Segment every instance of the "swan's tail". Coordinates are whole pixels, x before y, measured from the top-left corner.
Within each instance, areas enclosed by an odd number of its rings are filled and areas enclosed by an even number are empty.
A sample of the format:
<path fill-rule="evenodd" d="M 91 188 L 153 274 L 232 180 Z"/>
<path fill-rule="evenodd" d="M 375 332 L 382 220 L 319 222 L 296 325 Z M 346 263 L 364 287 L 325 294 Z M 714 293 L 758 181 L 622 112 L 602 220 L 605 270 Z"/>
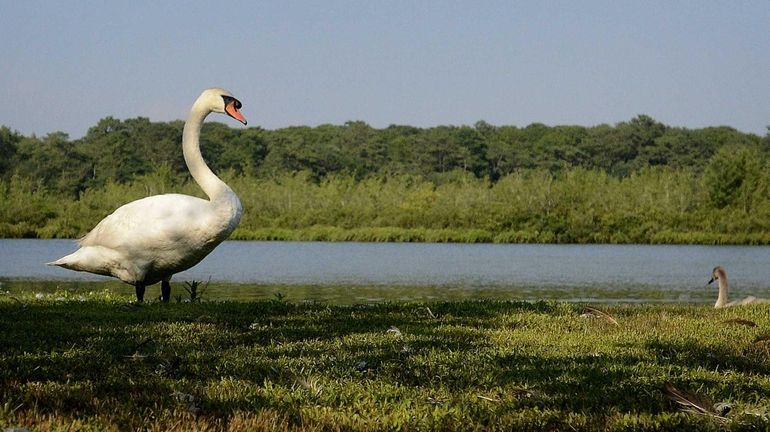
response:
<path fill-rule="evenodd" d="M 85 246 L 72 253 L 57 260 L 47 263 L 47 265 L 62 267 L 71 270 L 87 272 L 107 276 L 112 276 L 130 284 L 134 284 L 138 280 L 143 280 L 144 274 L 138 266 L 132 265 L 127 268 L 126 263 L 131 264 L 123 255 L 112 249 L 101 246 Z"/>
<path fill-rule="evenodd" d="M 76 251 L 66 256 L 62 257 L 57 260 L 46 263 L 46 265 L 51 266 L 57 266 L 74 270 L 78 270 L 71 267 L 73 264 L 79 260 L 83 252 L 82 243 L 87 235 L 75 240 L 75 242 L 80 248 Z"/>
<path fill-rule="evenodd" d="M 77 271 L 84 271 L 99 274 L 111 274 L 110 271 L 111 266 L 120 261 L 120 257 L 114 250 L 99 246 L 87 246 L 81 248 L 74 252 L 57 260 L 48 263 L 46 265 L 57 266 Z"/>
<path fill-rule="evenodd" d="M 81 250 L 75 252 L 66 256 L 62 257 L 57 260 L 50 262 L 46 263 L 46 265 L 51 266 L 57 266 L 74 270 L 79 270 L 77 263 Z"/>

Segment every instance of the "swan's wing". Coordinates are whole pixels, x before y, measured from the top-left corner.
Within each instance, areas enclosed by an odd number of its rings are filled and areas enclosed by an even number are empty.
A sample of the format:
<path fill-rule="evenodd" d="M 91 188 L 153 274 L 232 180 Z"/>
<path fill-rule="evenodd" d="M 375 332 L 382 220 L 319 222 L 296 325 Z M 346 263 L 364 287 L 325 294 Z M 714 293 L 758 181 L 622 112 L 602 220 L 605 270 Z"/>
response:
<path fill-rule="evenodd" d="M 118 250 L 165 249 L 181 242 L 185 243 L 208 235 L 207 231 L 213 228 L 212 223 L 215 216 L 210 202 L 199 198 L 178 194 L 167 194 L 148 197 L 125 204 L 103 219 L 85 236 L 79 242 L 81 246 L 101 246 Z"/>
<path fill-rule="evenodd" d="M 113 276 L 129 283 L 141 282 L 152 283 L 195 265 L 225 238 L 237 223 L 238 208 L 234 209 L 194 197 L 177 194 L 151 196 L 126 204 L 106 217 L 80 241 L 81 249 L 50 264 L 72 269 Z"/>

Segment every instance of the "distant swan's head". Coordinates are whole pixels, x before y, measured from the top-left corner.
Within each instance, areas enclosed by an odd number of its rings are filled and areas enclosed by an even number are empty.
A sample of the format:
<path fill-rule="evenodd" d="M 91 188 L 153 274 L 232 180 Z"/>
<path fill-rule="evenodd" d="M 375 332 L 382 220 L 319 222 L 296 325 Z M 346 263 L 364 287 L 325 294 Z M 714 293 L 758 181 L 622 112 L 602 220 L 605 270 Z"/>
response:
<path fill-rule="evenodd" d="M 712 271 L 712 276 L 708 283 L 709 284 L 713 283 L 716 280 L 725 279 L 726 277 L 726 273 L 724 269 L 720 266 L 716 266 Z"/>
<path fill-rule="evenodd" d="M 239 111 L 242 105 L 240 101 L 233 96 L 229 91 L 221 88 L 211 88 L 203 91 L 194 104 L 200 106 L 212 112 L 223 113 L 239 121 L 245 125 L 247 124 L 245 117 Z"/>

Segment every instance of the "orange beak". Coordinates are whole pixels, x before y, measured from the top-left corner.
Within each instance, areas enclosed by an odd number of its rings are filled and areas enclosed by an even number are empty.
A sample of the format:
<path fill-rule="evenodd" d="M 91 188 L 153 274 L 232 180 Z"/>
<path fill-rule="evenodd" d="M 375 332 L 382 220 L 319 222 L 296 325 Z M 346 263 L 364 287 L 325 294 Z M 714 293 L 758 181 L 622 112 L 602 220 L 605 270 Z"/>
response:
<path fill-rule="evenodd" d="M 238 109 L 235 105 L 235 101 L 234 100 L 227 103 L 225 107 L 225 110 L 228 115 L 246 125 L 247 123 L 245 118 Z"/>

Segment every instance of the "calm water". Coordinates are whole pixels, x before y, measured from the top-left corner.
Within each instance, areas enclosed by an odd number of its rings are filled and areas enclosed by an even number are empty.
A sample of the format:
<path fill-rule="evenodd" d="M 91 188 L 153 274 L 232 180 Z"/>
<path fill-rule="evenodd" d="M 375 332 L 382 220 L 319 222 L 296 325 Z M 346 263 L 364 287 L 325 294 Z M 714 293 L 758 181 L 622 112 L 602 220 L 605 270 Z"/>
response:
<path fill-rule="evenodd" d="M 271 242 L 249 242 L 229 241 L 222 244 L 197 267 L 174 276 L 178 295 L 181 281 L 212 281 L 206 297 L 248 299 L 270 297 L 279 292 L 293 300 L 315 300 L 347 303 L 364 301 L 446 299 L 489 297 L 532 300 L 541 299 L 612 302 L 674 302 L 701 303 L 714 302 L 716 287 L 705 287 L 712 268 L 719 263 L 729 271 L 732 298 L 750 294 L 770 298 L 770 247 L 716 246 L 584 245 L 508 245 L 474 244 Z M 0 278 L 6 291 L 24 287 L 65 287 L 71 289 L 93 289 L 100 286 L 132 293 L 133 288 L 108 278 L 47 266 L 43 264 L 76 250 L 74 242 L 69 240 L 0 240 Z"/>

